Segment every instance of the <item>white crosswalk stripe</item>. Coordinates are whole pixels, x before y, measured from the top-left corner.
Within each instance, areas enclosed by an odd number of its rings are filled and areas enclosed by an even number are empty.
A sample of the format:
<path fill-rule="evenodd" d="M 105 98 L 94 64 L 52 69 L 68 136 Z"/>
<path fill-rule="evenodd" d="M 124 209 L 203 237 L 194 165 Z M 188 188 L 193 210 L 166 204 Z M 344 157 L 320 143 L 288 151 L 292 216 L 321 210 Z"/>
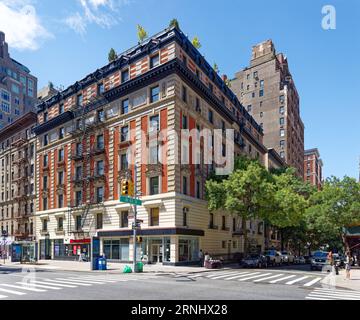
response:
<path fill-rule="evenodd" d="M 8 289 L 0 288 L 0 292 L 11 293 L 9 294 L 20 295 L 25 295 L 26 293 L 18 291 Z"/>
<path fill-rule="evenodd" d="M 286 280 L 297 276 L 295 275 L 290 275 L 279 279 L 276 279 L 269 282 L 273 284 L 284 280 Z"/>
<path fill-rule="evenodd" d="M 244 276 L 247 276 L 253 273 L 249 272 L 245 272 L 243 273 L 244 272 L 238 274 L 238 275 L 227 278 L 224 280 L 232 280 L 240 278 Z"/>
<path fill-rule="evenodd" d="M 306 287 L 309 287 L 313 285 L 323 279 L 321 277 L 317 277 L 319 278 L 316 278 L 309 282 L 303 285 Z"/>
<path fill-rule="evenodd" d="M 107 283 L 114 283 L 117 281 L 113 280 L 106 280 L 94 278 L 77 277 L 72 277 L 67 279 L 70 279 L 68 280 L 85 281 L 91 283 L 100 283 L 98 284 Z"/>
<path fill-rule="evenodd" d="M 12 288 L 24 290 L 28 291 L 39 292 L 45 292 L 48 290 L 40 289 L 32 287 L 31 288 L 26 286 L 22 286 L 9 284 L 1 284 L 1 286 L 4 286 Z"/>
<path fill-rule="evenodd" d="M 292 285 L 296 283 L 304 280 L 310 277 L 308 276 L 305 276 L 298 278 L 294 280 L 292 280 L 286 283 L 288 285 Z"/>
<path fill-rule="evenodd" d="M 230 274 L 221 275 L 216 277 L 212 277 L 213 280 L 218 279 L 226 278 L 226 280 L 228 280 L 232 278 L 233 278 L 234 275 L 238 275 L 237 276 L 244 274 L 249 274 L 249 272 L 245 272 L 237 273 L 234 272 Z"/>
<path fill-rule="evenodd" d="M 275 278 L 285 275 L 283 274 L 278 274 L 274 275 L 267 277 L 259 279 L 254 280 L 253 282 L 259 282 L 264 281 Z"/>
<path fill-rule="evenodd" d="M 22 286 L 31 287 L 29 288 L 37 287 L 45 289 L 57 290 L 61 290 L 62 288 L 54 286 L 48 286 L 37 284 L 33 282 L 27 283 L 20 282 L 16 282 L 16 284 L 21 284 Z"/>
<path fill-rule="evenodd" d="M 360 292 L 353 291 L 349 290 L 340 290 L 321 288 L 317 288 L 309 294 L 306 298 L 306 299 L 313 300 L 360 300 Z"/>
<path fill-rule="evenodd" d="M 234 273 L 234 271 L 230 272 L 220 273 L 217 273 L 205 276 L 208 278 L 211 278 L 216 277 L 220 275 L 230 275 Z"/>
<path fill-rule="evenodd" d="M 33 282 L 34 282 L 41 285 L 54 285 L 54 283 L 49 282 L 45 281 L 47 280 L 43 281 L 34 280 Z M 58 284 L 56 284 L 56 286 L 61 287 L 71 288 L 75 288 L 78 286 L 66 284 L 60 283 Z"/>
<path fill-rule="evenodd" d="M 67 281 L 65 280 L 72 281 L 81 283 L 92 284 L 104 284 L 104 282 L 100 282 L 88 280 L 89 281 L 84 280 L 80 280 L 77 278 L 55 278 L 58 280 L 62 280 Z"/>
<path fill-rule="evenodd" d="M 1 295 L 0 294 L 0 299 L 3 299 L 8 297 L 9 296 Z"/>
<path fill-rule="evenodd" d="M 91 284 L 75 282 L 74 281 L 62 280 L 46 279 L 47 282 L 52 282 L 56 284 L 57 283 L 62 283 L 74 285 L 81 286 L 92 286 Z"/>
<path fill-rule="evenodd" d="M 242 279 L 238 279 L 238 281 L 245 281 L 257 278 L 264 276 L 270 275 L 272 273 L 268 273 L 255 275 L 255 273 L 253 273 L 252 276 L 243 278 Z"/>

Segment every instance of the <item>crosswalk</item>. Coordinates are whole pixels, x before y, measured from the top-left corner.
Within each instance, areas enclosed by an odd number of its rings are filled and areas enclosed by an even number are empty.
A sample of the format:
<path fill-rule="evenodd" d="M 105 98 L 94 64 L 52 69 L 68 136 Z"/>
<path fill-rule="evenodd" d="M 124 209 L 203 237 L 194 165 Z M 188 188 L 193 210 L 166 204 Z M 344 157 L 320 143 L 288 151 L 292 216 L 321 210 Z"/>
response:
<path fill-rule="evenodd" d="M 345 290 L 326 288 L 315 288 L 306 298 L 306 299 L 311 300 L 360 300 L 360 292 L 356 291 L 349 290 Z"/>
<path fill-rule="evenodd" d="M 151 275 L 130 275 L 126 276 L 122 275 L 108 275 L 104 276 L 92 275 L 83 275 L 73 276 L 68 276 L 49 278 L 36 276 L 36 278 L 30 279 L 27 281 L 17 281 L 18 279 L 12 283 L 0 283 L 0 300 L 18 297 L 33 293 L 44 293 L 50 291 L 57 291 L 65 289 L 71 289 L 81 287 L 89 287 L 97 285 L 112 284 L 117 284 L 122 282 L 143 280 L 155 278 L 157 276 Z"/>
<path fill-rule="evenodd" d="M 305 275 L 301 273 L 281 272 L 281 273 L 270 270 L 250 270 L 246 271 L 238 270 L 234 270 L 230 271 L 229 270 L 225 271 L 203 272 L 195 274 L 179 274 L 174 277 L 180 278 L 184 277 L 192 279 L 202 278 L 212 280 L 217 280 L 232 281 L 245 282 L 250 281 L 254 283 L 262 283 L 277 284 L 294 285 L 306 287 L 315 287 L 321 285 L 321 281 L 324 277 L 319 275 L 318 277 L 314 274 Z"/>

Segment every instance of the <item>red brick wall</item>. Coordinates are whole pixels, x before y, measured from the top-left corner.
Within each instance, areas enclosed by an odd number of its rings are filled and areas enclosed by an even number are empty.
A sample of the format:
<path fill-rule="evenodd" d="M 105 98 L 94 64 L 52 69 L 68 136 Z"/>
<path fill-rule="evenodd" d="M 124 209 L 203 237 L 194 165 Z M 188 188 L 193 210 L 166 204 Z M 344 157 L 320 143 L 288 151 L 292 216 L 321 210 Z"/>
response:
<path fill-rule="evenodd" d="M 114 143 L 114 150 L 113 169 L 113 196 L 114 200 L 118 199 L 119 197 L 118 184 L 118 178 L 119 164 L 118 166 L 119 158 L 119 128 L 118 126 L 114 128 L 114 133 L 113 137 Z"/>
<path fill-rule="evenodd" d="M 146 165 L 143 163 L 147 163 L 147 154 L 146 149 L 147 151 L 146 142 L 146 138 L 145 136 L 148 132 L 148 118 L 149 117 L 145 116 L 141 118 L 141 129 L 144 137 L 142 137 L 141 146 L 142 153 L 141 176 L 141 193 L 146 196 Z"/>
<path fill-rule="evenodd" d="M 168 190 L 168 185 L 167 176 L 168 178 L 167 169 L 167 143 L 166 145 L 167 140 L 167 136 L 166 135 L 166 139 L 163 143 L 162 152 L 161 158 L 162 156 L 162 180 L 161 193 L 166 193 Z M 160 111 L 160 130 L 166 130 L 168 126 L 167 125 L 167 119 L 168 121 L 167 113 L 167 109 L 164 109 Z"/>

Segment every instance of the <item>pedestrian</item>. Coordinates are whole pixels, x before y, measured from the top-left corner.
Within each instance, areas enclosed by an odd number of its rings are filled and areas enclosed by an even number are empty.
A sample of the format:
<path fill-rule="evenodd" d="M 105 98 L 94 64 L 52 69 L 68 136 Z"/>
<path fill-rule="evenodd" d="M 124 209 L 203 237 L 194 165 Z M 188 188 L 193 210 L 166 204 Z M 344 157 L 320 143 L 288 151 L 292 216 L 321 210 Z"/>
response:
<path fill-rule="evenodd" d="M 200 267 L 203 267 L 204 265 L 204 255 L 202 249 L 200 249 L 199 253 L 199 257 Z"/>
<path fill-rule="evenodd" d="M 346 275 L 346 280 L 350 280 L 351 263 L 351 256 L 349 252 L 347 252 L 346 255 L 345 265 Z"/>

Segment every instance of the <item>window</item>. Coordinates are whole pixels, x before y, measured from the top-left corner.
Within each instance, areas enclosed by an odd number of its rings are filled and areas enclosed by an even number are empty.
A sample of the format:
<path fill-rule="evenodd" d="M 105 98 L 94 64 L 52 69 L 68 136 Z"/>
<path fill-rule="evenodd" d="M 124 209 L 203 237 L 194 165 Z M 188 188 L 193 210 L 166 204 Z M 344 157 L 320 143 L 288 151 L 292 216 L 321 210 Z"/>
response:
<path fill-rule="evenodd" d="M 150 181 L 150 195 L 160 194 L 159 193 L 159 177 L 157 176 L 155 177 L 151 177 L 149 183 Z"/>
<path fill-rule="evenodd" d="M 47 122 L 48 120 L 48 114 L 49 113 L 45 112 L 43 114 L 43 122 Z"/>
<path fill-rule="evenodd" d="M 280 152 L 280 157 L 283 158 L 285 158 L 285 152 L 283 151 Z"/>
<path fill-rule="evenodd" d="M 120 226 L 122 228 L 127 228 L 128 226 L 128 211 L 121 211 Z"/>
<path fill-rule="evenodd" d="M 250 74 L 247 74 L 247 80 L 251 79 L 250 78 Z"/>
<path fill-rule="evenodd" d="M 101 135 L 98 135 L 97 138 L 97 148 L 100 149 L 104 149 L 104 137 L 101 133 Z"/>
<path fill-rule="evenodd" d="M 201 185 L 200 181 L 197 181 L 196 184 L 196 196 L 199 200 L 201 197 Z"/>
<path fill-rule="evenodd" d="M 260 80 L 260 88 L 264 88 L 264 80 Z"/>
<path fill-rule="evenodd" d="M 103 227 L 103 215 L 102 213 L 98 213 L 96 216 L 96 229 L 102 229 Z"/>
<path fill-rule="evenodd" d="M 255 98 L 255 92 L 252 93 L 252 98 Z"/>
<path fill-rule="evenodd" d="M 59 171 L 58 174 L 58 184 L 61 185 L 64 183 L 64 175 L 63 171 Z"/>
<path fill-rule="evenodd" d="M 151 208 L 150 211 L 150 226 L 159 226 L 159 208 Z"/>
<path fill-rule="evenodd" d="M 256 70 L 253 74 L 253 78 L 256 79 L 258 77 L 258 73 Z"/>
<path fill-rule="evenodd" d="M 282 105 L 285 101 L 285 99 L 284 95 L 280 95 L 282 96 L 279 96 L 279 101 Z"/>
<path fill-rule="evenodd" d="M 48 165 L 48 155 L 47 154 L 43 156 L 43 167 L 47 167 Z"/>
<path fill-rule="evenodd" d="M 263 97 L 264 95 L 264 91 L 262 88 L 259 92 L 259 97 Z"/>
<path fill-rule="evenodd" d="M 123 83 L 129 80 L 129 71 L 128 69 L 123 71 L 122 70 L 121 77 L 121 82 Z"/>
<path fill-rule="evenodd" d="M 43 139 L 43 146 L 44 146 L 48 145 L 48 134 L 44 134 Z"/>
<path fill-rule="evenodd" d="M 285 130 L 284 129 L 280 129 L 280 136 L 283 137 L 285 136 Z"/>
<path fill-rule="evenodd" d="M 2 101 L 1 104 L 1 110 L 6 113 L 11 113 L 10 104 L 6 102 Z"/>
<path fill-rule="evenodd" d="M 63 139 L 65 134 L 65 130 L 64 127 L 61 127 L 59 130 L 59 139 Z"/>
<path fill-rule="evenodd" d="M 213 124 L 213 112 L 214 111 L 210 110 L 208 112 L 208 121 Z"/>
<path fill-rule="evenodd" d="M 99 203 L 103 202 L 103 199 L 104 191 L 103 187 L 97 187 L 96 190 L 96 197 L 97 203 Z"/>
<path fill-rule="evenodd" d="M 28 79 L 28 95 L 31 97 L 35 96 L 34 95 L 34 83 L 32 79 Z"/>
<path fill-rule="evenodd" d="M 280 147 L 283 148 L 285 147 L 285 140 L 281 140 L 280 143 Z"/>
<path fill-rule="evenodd" d="M 187 102 L 187 88 L 184 86 L 182 86 L 182 100 L 185 102 Z"/>
<path fill-rule="evenodd" d="M 98 95 L 101 95 L 104 91 L 104 85 L 105 84 L 101 83 L 99 84 L 98 85 Z"/>
<path fill-rule="evenodd" d="M 236 230 L 236 218 L 233 218 L 232 221 L 232 231 L 235 232 Z"/>
<path fill-rule="evenodd" d="M 183 210 L 183 226 L 187 226 L 187 216 L 189 209 L 190 208 L 184 207 Z"/>
<path fill-rule="evenodd" d="M 150 123 L 149 132 L 155 132 L 159 131 L 159 115 L 155 115 L 150 117 Z"/>
<path fill-rule="evenodd" d="M 159 54 L 158 54 L 156 55 L 155 55 L 151 57 L 150 58 L 150 68 L 153 68 L 159 65 L 160 63 Z"/>
<path fill-rule="evenodd" d="M 48 177 L 47 176 L 43 176 L 43 190 L 49 189 L 48 188 Z"/>
<path fill-rule="evenodd" d="M 128 165 L 127 156 L 126 154 L 121 154 L 120 157 L 120 169 L 122 170 L 126 170 L 128 169 Z"/>
<path fill-rule="evenodd" d="M 77 156 L 81 156 L 82 154 L 82 144 L 83 143 L 80 142 L 76 143 L 76 154 Z"/>
<path fill-rule="evenodd" d="M 197 112 L 201 112 L 201 110 L 200 99 L 197 97 L 196 96 L 195 103 L 195 109 Z"/>
<path fill-rule="evenodd" d="M 188 185 L 187 187 L 188 181 L 186 176 L 183 176 L 183 186 L 182 184 L 183 188 L 183 194 L 187 195 L 185 194 L 187 194 Z"/>
<path fill-rule="evenodd" d="M 188 129 L 188 124 L 187 117 L 186 115 L 182 115 L 182 129 Z"/>
<path fill-rule="evenodd" d="M 20 89 L 18 85 L 13 83 L 11 85 L 11 91 L 15 93 L 16 94 L 20 94 Z"/>
<path fill-rule="evenodd" d="M 10 102 L 10 95 L 7 91 L 1 90 L 1 99 L 6 100 L 4 101 Z"/>
<path fill-rule="evenodd" d="M 48 228 L 47 225 L 47 221 L 48 223 L 47 219 L 43 219 L 42 222 L 42 230 L 43 232 L 47 232 Z"/>
<path fill-rule="evenodd" d="M 158 101 L 159 99 L 159 86 L 157 86 L 150 89 L 150 102 L 153 103 Z"/>
<path fill-rule="evenodd" d="M 63 206 L 63 194 L 59 194 L 58 197 L 58 208 L 62 208 Z"/>
<path fill-rule="evenodd" d="M 97 160 L 96 167 L 96 174 L 99 176 L 104 175 L 104 161 L 102 160 L 98 161 Z"/>
<path fill-rule="evenodd" d="M 226 157 L 226 144 L 223 143 L 222 146 L 222 156 L 225 157 Z"/>
<path fill-rule="evenodd" d="M 83 104 L 83 96 L 84 95 L 81 94 L 77 95 L 77 104 L 78 106 L 82 106 Z"/>
<path fill-rule="evenodd" d="M 209 84 L 209 88 L 211 93 L 213 93 L 213 86 L 210 82 Z"/>
<path fill-rule="evenodd" d="M 251 90 L 250 89 L 250 85 L 247 85 L 247 91 Z"/>
<path fill-rule="evenodd" d="M 280 125 L 284 125 L 284 119 L 282 116 L 279 120 Z"/>
<path fill-rule="evenodd" d="M 82 178 L 82 166 L 77 166 L 75 169 L 75 174 L 76 180 L 81 180 Z"/>
<path fill-rule="evenodd" d="M 97 112 L 97 120 L 100 122 L 104 122 L 105 120 L 105 113 L 103 109 L 99 110 Z"/>
<path fill-rule="evenodd" d="M 58 162 L 60 162 L 64 161 L 64 149 L 59 149 L 58 152 Z"/>
<path fill-rule="evenodd" d="M 225 230 L 226 228 L 226 217 L 224 216 L 222 216 L 222 230 Z"/>
<path fill-rule="evenodd" d="M 57 230 L 59 231 L 63 231 L 63 218 L 61 217 L 59 217 L 57 223 L 58 221 L 57 226 Z"/>
<path fill-rule="evenodd" d="M 262 119 L 263 115 L 263 112 L 260 112 L 260 116 Z"/>
<path fill-rule="evenodd" d="M 250 112 L 252 111 L 252 106 L 250 105 L 247 106 L 247 111 Z"/>
<path fill-rule="evenodd" d="M 75 219 L 75 227 L 77 231 L 80 231 L 82 227 L 82 223 L 80 222 L 82 222 L 81 215 L 77 215 Z"/>
<path fill-rule="evenodd" d="M 62 104 L 59 105 L 59 111 L 58 109 L 59 113 L 60 114 L 64 113 L 64 105 Z"/>
<path fill-rule="evenodd" d="M 214 214 L 212 213 L 210 213 L 209 220 L 209 228 L 212 229 L 214 228 Z"/>
<path fill-rule="evenodd" d="M 82 202 L 82 192 L 83 191 L 80 190 L 76 191 L 75 196 L 76 206 L 81 206 Z"/>
<path fill-rule="evenodd" d="M 128 140 L 128 136 L 129 130 L 128 126 L 124 126 L 126 127 L 122 127 L 121 130 L 121 142 L 129 141 Z"/>
<path fill-rule="evenodd" d="M 127 114 L 129 110 L 129 99 L 125 99 L 127 100 L 123 100 L 121 104 L 121 114 Z"/>
<path fill-rule="evenodd" d="M 279 112 L 280 114 L 284 114 L 285 112 L 285 110 L 283 106 L 282 106 L 279 108 Z"/>

